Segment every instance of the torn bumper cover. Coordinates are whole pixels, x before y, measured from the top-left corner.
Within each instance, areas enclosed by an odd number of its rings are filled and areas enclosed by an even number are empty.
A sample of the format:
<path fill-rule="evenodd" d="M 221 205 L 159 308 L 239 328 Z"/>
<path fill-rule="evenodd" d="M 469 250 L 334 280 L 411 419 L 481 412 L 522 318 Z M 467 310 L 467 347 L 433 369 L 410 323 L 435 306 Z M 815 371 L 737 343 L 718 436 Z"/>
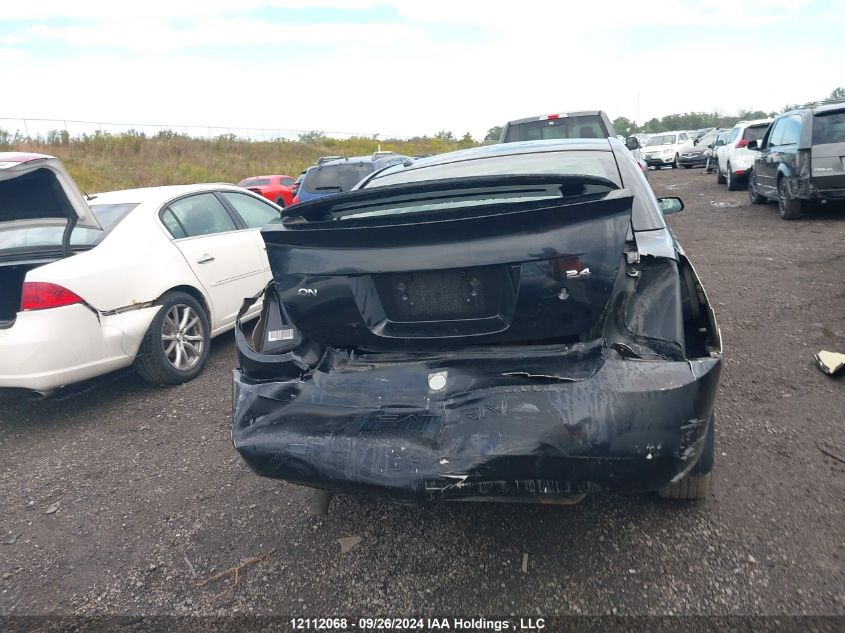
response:
<path fill-rule="evenodd" d="M 680 361 L 618 359 L 600 343 L 482 350 L 419 356 L 354 356 L 328 348 L 314 368 L 286 381 L 261 382 L 235 370 L 233 443 L 245 461 L 260 475 L 331 490 L 377 494 L 402 501 L 499 497 L 563 497 L 604 490 L 635 492 L 656 490 L 689 471 L 699 459 L 710 422 L 720 371 L 719 357 Z"/>

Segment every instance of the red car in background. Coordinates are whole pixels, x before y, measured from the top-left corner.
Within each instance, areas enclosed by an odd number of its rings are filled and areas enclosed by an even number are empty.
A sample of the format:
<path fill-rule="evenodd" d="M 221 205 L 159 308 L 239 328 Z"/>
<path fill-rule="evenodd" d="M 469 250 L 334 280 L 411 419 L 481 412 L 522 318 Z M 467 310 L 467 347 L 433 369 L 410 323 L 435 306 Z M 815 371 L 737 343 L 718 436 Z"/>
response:
<path fill-rule="evenodd" d="M 264 197 L 280 206 L 285 207 L 292 204 L 294 194 L 292 188 L 295 181 L 292 177 L 285 175 L 267 175 L 247 178 L 239 182 L 238 186 L 246 188 Z"/>

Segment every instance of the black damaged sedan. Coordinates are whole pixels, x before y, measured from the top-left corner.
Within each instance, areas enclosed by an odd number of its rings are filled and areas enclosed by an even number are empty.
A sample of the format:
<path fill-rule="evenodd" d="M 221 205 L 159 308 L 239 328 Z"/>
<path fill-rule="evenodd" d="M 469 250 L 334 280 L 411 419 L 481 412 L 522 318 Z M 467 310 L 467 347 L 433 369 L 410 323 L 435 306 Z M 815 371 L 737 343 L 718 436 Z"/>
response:
<path fill-rule="evenodd" d="M 354 191 L 287 208 L 280 223 L 262 229 L 274 280 L 263 292 L 263 310 L 254 330 L 235 329 L 240 366 L 234 373 L 233 445 L 256 473 L 327 491 L 371 493 L 402 501 L 492 499 L 570 503 L 597 491 L 655 492 L 672 499 L 706 498 L 714 459 L 714 403 L 720 375 L 721 339 L 711 306 L 695 272 L 662 217 L 683 208 L 678 198 L 656 199 L 636 164 L 616 138 L 502 144 L 456 152 L 389 167 L 366 178 Z"/>

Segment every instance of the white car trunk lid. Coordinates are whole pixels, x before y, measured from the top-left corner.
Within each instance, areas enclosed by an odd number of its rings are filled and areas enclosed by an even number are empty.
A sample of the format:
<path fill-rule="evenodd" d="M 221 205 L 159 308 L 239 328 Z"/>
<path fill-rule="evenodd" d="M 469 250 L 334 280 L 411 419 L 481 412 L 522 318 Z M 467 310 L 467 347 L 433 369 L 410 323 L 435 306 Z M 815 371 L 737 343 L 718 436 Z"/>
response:
<path fill-rule="evenodd" d="M 89 206 L 66 170 L 58 159 L 46 155 L 14 153 L 0 153 L 0 231 L 33 227 L 74 225 L 82 228 L 102 229 Z"/>

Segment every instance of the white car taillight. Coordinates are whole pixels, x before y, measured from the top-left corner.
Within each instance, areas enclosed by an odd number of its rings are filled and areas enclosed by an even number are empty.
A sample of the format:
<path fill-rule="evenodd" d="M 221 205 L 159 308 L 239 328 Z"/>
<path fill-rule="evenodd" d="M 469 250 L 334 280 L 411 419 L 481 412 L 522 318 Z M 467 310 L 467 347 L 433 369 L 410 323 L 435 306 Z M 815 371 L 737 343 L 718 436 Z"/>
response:
<path fill-rule="evenodd" d="M 21 311 L 46 309 L 70 305 L 78 303 L 83 303 L 83 299 L 71 291 L 59 285 L 45 282 L 24 282 L 22 290 L 21 301 Z"/>

